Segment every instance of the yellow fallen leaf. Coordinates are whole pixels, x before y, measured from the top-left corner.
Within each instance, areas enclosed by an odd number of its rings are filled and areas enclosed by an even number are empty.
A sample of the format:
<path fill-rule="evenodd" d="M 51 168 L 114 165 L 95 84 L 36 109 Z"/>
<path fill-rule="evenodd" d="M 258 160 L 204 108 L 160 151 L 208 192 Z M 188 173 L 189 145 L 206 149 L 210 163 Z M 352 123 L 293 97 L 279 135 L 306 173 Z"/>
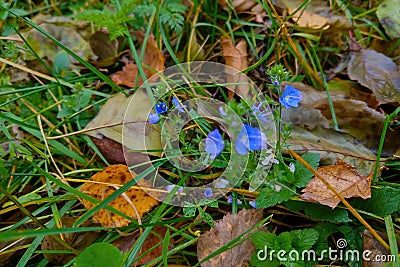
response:
<path fill-rule="evenodd" d="M 126 165 L 118 164 L 116 165 L 110 165 L 102 171 L 92 176 L 80 189 L 80 191 L 101 201 L 109 196 L 120 187 L 122 186 L 134 178 L 134 177 Z M 114 208 L 135 219 L 138 219 L 137 214 L 141 217 L 159 203 L 158 200 L 150 196 L 143 190 L 137 187 L 126 190 L 122 195 L 111 201 L 109 205 Z M 130 222 L 128 220 L 105 209 L 101 209 L 93 215 L 93 220 L 106 227 L 118 227 L 127 226 Z M 150 182 L 142 180 L 135 184 L 141 187 L 152 188 Z M 93 208 L 96 204 L 83 199 L 82 202 L 87 209 Z"/>

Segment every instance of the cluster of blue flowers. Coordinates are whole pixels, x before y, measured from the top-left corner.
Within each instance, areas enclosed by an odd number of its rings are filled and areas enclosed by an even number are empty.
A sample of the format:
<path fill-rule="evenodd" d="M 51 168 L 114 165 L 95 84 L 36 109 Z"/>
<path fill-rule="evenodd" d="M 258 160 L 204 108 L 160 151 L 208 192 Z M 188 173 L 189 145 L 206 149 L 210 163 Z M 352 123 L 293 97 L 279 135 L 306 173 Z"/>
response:
<path fill-rule="evenodd" d="M 167 105 L 163 102 L 162 103 L 158 103 L 155 105 L 155 109 L 156 113 L 150 113 L 148 117 L 148 122 L 151 124 L 157 124 L 160 120 L 161 119 L 159 115 L 162 114 L 166 113 L 168 109 Z M 183 113 L 185 112 L 184 108 L 187 106 L 182 105 L 178 99 L 174 95 L 172 98 L 172 102 L 174 105 L 178 110 L 178 111 Z"/>

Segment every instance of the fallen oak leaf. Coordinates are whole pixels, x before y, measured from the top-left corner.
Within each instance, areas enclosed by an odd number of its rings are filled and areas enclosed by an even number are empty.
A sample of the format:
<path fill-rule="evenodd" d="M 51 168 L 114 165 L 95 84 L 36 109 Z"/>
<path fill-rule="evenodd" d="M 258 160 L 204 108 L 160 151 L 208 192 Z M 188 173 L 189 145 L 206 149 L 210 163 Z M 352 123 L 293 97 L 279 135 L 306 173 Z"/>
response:
<path fill-rule="evenodd" d="M 101 201 L 109 196 L 121 186 L 125 184 L 135 177 L 126 165 L 118 164 L 116 165 L 110 165 L 102 171 L 94 175 L 78 190 Z M 109 203 L 110 206 L 137 220 L 141 218 L 146 213 L 158 204 L 158 200 L 148 195 L 144 190 L 138 187 L 151 188 L 152 186 L 149 181 L 141 180 L 136 184 L 139 185 L 129 189 Z M 116 214 L 114 214 L 104 209 L 101 209 L 93 215 L 93 220 L 106 227 L 120 227 L 129 225 L 130 221 Z M 91 209 L 97 205 L 82 198 L 83 205 L 88 209 Z"/>
<path fill-rule="evenodd" d="M 198 239 L 197 250 L 199 262 L 215 251 L 253 227 L 264 218 L 262 209 L 256 209 L 248 210 L 244 209 L 235 214 L 229 214 L 224 216 L 223 219 L 216 222 L 214 227 Z M 245 266 L 245 262 L 249 261 L 255 249 L 255 247 L 251 240 L 249 239 L 238 245 L 217 255 L 201 264 L 202 267 L 212 267 Z M 261 227 L 261 231 L 266 230 Z"/>
<path fill-rule="evenodd" d="M 355 171 L 353 166 L 349 165 L 342 160 L 338 159 L 336 164 L 332 166 L 323 166 L 318 168 L 317 172 L 343 196 L 344 198 L 359 197 L 366 199 L 371 197 L 371 188 L 372 172 L 368 175 L 362 176 Z M 315 176 L 302 191 L 303 193 L 300 197 L 306 201 L 315 202 L 334 208 L 340 203 L 340 199 L 335 194 L 335 193 L 328 189 L 321 180 L 316 177 Z"/>

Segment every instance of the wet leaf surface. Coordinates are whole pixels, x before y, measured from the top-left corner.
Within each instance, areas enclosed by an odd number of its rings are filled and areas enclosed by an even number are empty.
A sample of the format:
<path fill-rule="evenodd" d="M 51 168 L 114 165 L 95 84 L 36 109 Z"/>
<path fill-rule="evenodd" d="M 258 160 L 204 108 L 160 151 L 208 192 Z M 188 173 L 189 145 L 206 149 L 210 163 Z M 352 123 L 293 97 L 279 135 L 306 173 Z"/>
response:
<path fill-rule="evenodd" d="M 357 80 L 362 85 L 372 90 L 376 97 L 380 103 L 400 102 L 400 73 L 397 68 L 397 65 L 388 57 L 383 54 L 370 49 L 364 49 L 350 54 L 351 58 L 347 69 L 349 77 L 353 80 Z"/>
<path fill-rule="evenodd" d="M 317 172 L 341 194 L 344 198 L 359 197 L 366 199 L 371 197 L 371 187 L 372 171 L 370 175 L 363 176 L 356 172 L 354 167 L 338 159 L 337 163 L 332 166 L 323 166 L 318 168 Z M 329 189 L 325 186 L 319 178 L 314 177 L 306 187 L 302 191 L 301 198 L 307 201 L 314 202 L 318 202 L 323 205 L 326 205 L 334 209 L 340 202 L 340 199 Z"/>
<path fill-rule="evenodd" d="M 102 171 L 92 176 L 80 189 L 80 191 L 101 201 L 105 199 L 122 186 L 134 178 L 126 165 L 119 164 L 117 165 L 110 165 Z M 158 200 L 155 199 L 146 194 L 144 190 L 136 187 L 129 189 L 112 201 L 109 205 L 129 216 L 135 219 L 142 216 L 158 204 Z M 127 226 L 130 222 L 118 215 L 112 213 L 104 209 L 102 209 L 93 215 L 94 221 L 99 222 L 102 226 L 115 227 Z M 140 180 L 136 185 L 141 187 L 150 188 L 152 187 L 150 183 L 144 180 Z M 86 200 L 82 200 L 83 205 L 88 209 L 92 208 L 96 205 Z"/>

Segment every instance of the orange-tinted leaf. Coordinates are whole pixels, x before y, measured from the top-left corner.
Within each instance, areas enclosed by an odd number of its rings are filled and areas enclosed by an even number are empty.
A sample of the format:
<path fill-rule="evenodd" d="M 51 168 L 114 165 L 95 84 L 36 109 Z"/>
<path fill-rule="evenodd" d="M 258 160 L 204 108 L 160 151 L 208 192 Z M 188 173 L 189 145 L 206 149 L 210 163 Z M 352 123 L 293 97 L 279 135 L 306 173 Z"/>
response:
<path fill-rule="evenodd" d="M 222 38 L 221 40 L 223 56 L 225 60 L 226 65 L 234 68 L 240 71 L 244 70 L 248 68 L 247 53 L 247 45 L 245 40 L 241 40 L 234 46 L 231 39 L 227 38 Z M 228 93 L 230 99 L 232 99 L 234 94 L 233 92 L 239 93 L 241 96 L 245 97 L 249 95 L 250 89 L 248 85 L 246 80 L 243 79 L 244 75 L 238 75 L 233 77 L 228 75 L 227 79 L 227 83 L 239 83 L 237 85 L 227 86 L 232 89 Z M 244 84 L 239 84 L 240 83 L 246 83 Z"/>
<path fill-rule="evenodd" d="M 359 197 L 366 199 L 371 197 L 371 188 L 370 188 L 372 176 L 372 172 L 368 175 L 362 176 L 354 170 L 353 166 L 347 164 L 338 158 L 337 164 L 330 166 L 323 166 L 318 168 L 318 173 L 340 193 L 344 198 Z M 319 178 L 314 177 L 302 191 L 303 193 L 301 196 L 302 199 L 312 202 L 318 202 L 321 204 L 334 208 L 340 203 L 339 199 L 331 190 L 327 188 Z"/>
<path fill-rule="evenodd" d="M 144 71 L 146 78 L 150 77 L 155 73 L 164 70 L 164 59 L 162 53 L 159 49 L 153 35 L 150 35 L 147 41 L 146 45 L 145 52 L 142 63 Z M 138 72 L 138 66 L 133 62 L 129 62 L 124 66 L 122 70 L 117 72 L 110 77 L 116 84 L 120 85 L 124 85 L 130 87 L 134 87 L 136 84 L 136 79 L 139 74 L 139 86 L 143 83 L 143 81 Z M 133 32 L 133 34 L 139 42 L 141 44 L 143 44 L 144 38 L 144 33 L 140 32 Z"/>
<path fill-rule="evenodd" d="M 135 262 L 133 266 L 141 266 L 154 259 L 162 255 L 162 249 L 163 245 L 162 242 L 165 236 L 167 228 L 163 226 L 155 226 L 150 233 L 143 244 L 140 252 L 137 257 L 138 259 L 141 255 L 146 254 L 139 261 Z M 118 248 L 122 252 L 128 252 L 132 247 L 136 241 L 139 235 L 136 234 L 128 236 L 122 236 L 111 243 Z M 169 243 L 172 244 L 174 243 L 174 239 L 170 239 Z M 173 249 L 170 246 L 169 249 Z M 149 252 L 147 251 L 152 250 Z"/>
<path fill-rule="evenodd" d="M 261 209 L 243 210 L 236 214 L 229 214 L 223 217 L 223 219 L 216 222 L 214 227 L 198 239 L 197 252 L 199 261 L 234 239 L 254 226 L 263 219 L 263 212 Z M 206 267 L 215 267 L 238 266 L 246 266 L 245 263 L 249 261 L 255 249 L 254 243 L 249 239 L 244 242 L 218 255 L 203 263 L 201 266 Z"/>
<path fill-rule="evenodd" d="M 105 199 L 120 187 L 133 179 L 133 176 L 126 165 L 117 164 L 119 165 L 110 165 L 102 171 L 92 176 L 80 189 L 80 191 L 101 201 Z M 145 191 L 140 188 L 135 187 L 129 189 L 112 201 L 109 205 L 134 219 L 138 219 L 136 213 L 141 217 L 147 212 L 157 205 L 158 201 L 145 193 Z M 93 220 L 104 226 L 110 227 L 115 226 L 119 227 L 128 225 L 129 221 L 122 217 L 104 209 L 102 209 L 93 215 Z M 151 188 L 151 184 L 145 180 L 141 180 L 136 185 L 147 188 Z M 88 209 L 94 208 L 95 204 L 86 200 L 82 200 L 83 205 Z"/>

